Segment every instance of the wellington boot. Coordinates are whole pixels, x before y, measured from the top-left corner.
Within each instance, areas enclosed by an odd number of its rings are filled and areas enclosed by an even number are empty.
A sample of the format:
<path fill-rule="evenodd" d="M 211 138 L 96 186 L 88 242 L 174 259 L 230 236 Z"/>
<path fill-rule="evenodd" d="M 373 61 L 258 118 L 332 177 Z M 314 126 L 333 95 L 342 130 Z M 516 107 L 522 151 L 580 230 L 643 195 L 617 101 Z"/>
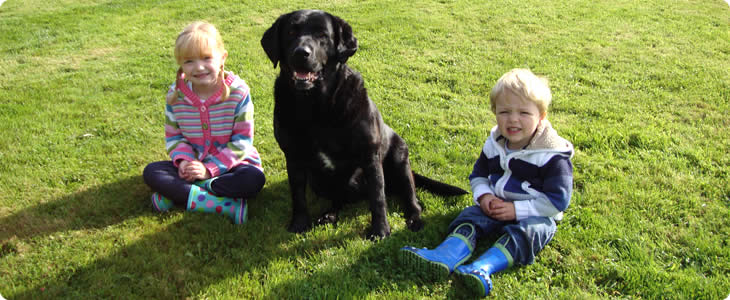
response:
<path fill-rule="evenodd" d="M 473 247 L 469 241 L 469 238 L 457 233 L 459 227 L 438 246 L 434 249 L 430 250 L 425 248 L 419 249 L 414 247 L 408 246 L 401 248 L 399 253 L 402 263 L 408 266 L 415 272 L 422 276 L 431 280 L 444 280 L 453 272 L 455 267 L 460 265 L 466 261 L 472 255 Z M 463 224 L 462 226 L 472 226 L 471 235 L 474 235 L 473 225 L 469 224 Z"/>
<path fill-rule="evenodd" d="M 485 253 L 470 264 L 460 266 L 456 268 L 455 273 L 462 282 L 472 291 L 476 294 L 486 298 L 492 288 L 492 283 L 490 275 L 503 270 L 511 266 L 511 254 L 509 257 L 499 247 L 491 247 Z"/>
<path fill-rule="evenodd" d="M 188 196 L 187 210 L 192 211 L 221 214 L 227 216 L 236 224 L 244 224 L 247 220 L 247 203 L 246 199 L 235 199 L 224 197 L 219 197 L 204 189 L 196 185 L 193 185 Z"/>

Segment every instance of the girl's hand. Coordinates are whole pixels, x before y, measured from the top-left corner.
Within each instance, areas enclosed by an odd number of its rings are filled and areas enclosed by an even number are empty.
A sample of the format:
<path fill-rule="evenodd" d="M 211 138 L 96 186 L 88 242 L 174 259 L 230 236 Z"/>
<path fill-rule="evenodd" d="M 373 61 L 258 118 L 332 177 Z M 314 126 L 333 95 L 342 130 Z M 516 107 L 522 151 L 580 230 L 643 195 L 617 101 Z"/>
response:
<path fill-rule="evenodd" d="M 478 199 L 479 204 L 481 209 L 483 213 L 489 216 L 491 216 L 491 204 L 493 200 L 497 199 L 498 200 L 502 200 L 492 194 L 482 194 Z"/>
<path fill-rule="evenodd" d="M 515 210 L 514 203 L 501 200 L 501 199 L 497 198 L 496 200 L 491 201 L 488 215 L 493 218 L 502 221 L 512 221 L 516 220 L 516 214 Z"/>
<path fill-rule="evenodd" d="M 204 180 L 208 179 L 211 177 L 210 173 L 201 161 L 191 161 L 184 169 L 188 177 L 187 181 Z"/>
<path fill-rule="evenodd" d="M 178 176 L 182 179 L 188 181 L 192 181 L 188 179 L 190 178 L 189 177 L 185 170 L 186 170 L 186 168 L 189 164 L 191 162 L 184 160 L 180 162 L 178 166 Z"/>

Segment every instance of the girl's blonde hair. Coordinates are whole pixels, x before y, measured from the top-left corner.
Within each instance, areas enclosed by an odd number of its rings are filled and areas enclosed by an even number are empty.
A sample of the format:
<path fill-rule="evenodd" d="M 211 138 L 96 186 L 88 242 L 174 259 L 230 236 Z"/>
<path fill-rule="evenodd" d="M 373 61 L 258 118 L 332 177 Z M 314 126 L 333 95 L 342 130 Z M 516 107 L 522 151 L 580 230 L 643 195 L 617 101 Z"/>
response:
<path fill-rule="evenodd" d="M 178 64 L 182 65 L 185 60 L 191 58 L 199 58 L 208 56 L 212 56 L 214 49 L 221 53 L 226 52 L 222 38 L 218 30 L 212 24 L 202 21 L 197 21 L 187 25 L 178 36 L 175 43 L 174 54 Z M 220 99 L 223 100 L 227 99 L 230 94 L 230 87 L 224 83 L 225 77 L 224 67 L 222 64 L 219 76 L 220 81 L 224 88 L 224 92 Z M 168 104 L 174 104 L 178 98 L 178 92 L 176 91 L 167 96 L 166 100 Z M 177 71 L 176 82 L 182 77 L 182 66 Z"/>
<path fill-rule="evenodd" d="M 538 76 L 533 73 L 528 69 L 521 69 L 517 68 L 511 70 L 502 76 L 497 82 L 491 91 L 490 96 L 490 102 L 492 111 L 496 114 L 496 101 L 501 97 L 505 90 L 509 90 L 524 99 L 535 103 L 541 114 L 546 114 L 552 98 L 551 92 L 546 78 Z"/>

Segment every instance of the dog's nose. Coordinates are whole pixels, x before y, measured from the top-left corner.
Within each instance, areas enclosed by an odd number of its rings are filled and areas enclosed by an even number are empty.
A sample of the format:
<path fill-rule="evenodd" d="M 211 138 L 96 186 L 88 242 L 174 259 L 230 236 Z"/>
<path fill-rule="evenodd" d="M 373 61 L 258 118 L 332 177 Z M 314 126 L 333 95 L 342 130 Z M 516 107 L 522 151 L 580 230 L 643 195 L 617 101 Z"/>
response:
<path fill-rule="evenodd" d="M 294 52 L 294 55 L 300 57 L 309 57 L 311 54 L 311 50 L 307 47 L 299 46 L 301 47 L 297 47 Z"/>

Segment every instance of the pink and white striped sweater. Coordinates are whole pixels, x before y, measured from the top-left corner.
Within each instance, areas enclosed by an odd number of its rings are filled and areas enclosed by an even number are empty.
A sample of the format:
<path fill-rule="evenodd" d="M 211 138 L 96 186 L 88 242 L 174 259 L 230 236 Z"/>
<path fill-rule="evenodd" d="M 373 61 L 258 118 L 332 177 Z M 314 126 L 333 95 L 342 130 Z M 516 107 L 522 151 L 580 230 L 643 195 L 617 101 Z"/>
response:
<path fill-rule="evenodd" d="M 241 164 L 248 164 L 263 170 L 260 157 L 256 149 L 253 145 L 254 127 L 254 108 L 247 84 L 243 80 L 232 73 L 227 71 L 224 83 L 230 87 L 230 96 L 226 99 L 219 102 L 223 88 L 204 102 L 191 90 L 181 77 L 169 89 L 168 94 L 178 93 L 177 100 L 173 105 L 167 104 L 165 113 L 166 117 L 165 129 L 166 147 L 168 153 L 176 166 L 183 160 L 191 161 L 196 160 L 203 162 L 212 177 L 216 177 Z"/>

